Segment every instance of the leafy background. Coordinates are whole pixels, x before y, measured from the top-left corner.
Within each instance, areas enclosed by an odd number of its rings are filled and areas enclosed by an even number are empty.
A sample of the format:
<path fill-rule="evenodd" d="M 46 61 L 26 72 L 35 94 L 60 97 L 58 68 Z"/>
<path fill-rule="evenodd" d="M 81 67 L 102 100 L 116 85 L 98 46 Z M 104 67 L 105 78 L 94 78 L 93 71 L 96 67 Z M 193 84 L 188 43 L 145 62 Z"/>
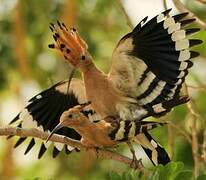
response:
<path fill-rule="evenodd" d="M 63 57 L 58 53 L 47 48 L 47 45 L 52 41 L 52 35 L 48 27 L 50 22 L 54 22 L 58 19 L 64 22 L 68 26 L 75 26 L 88 44 L 89 50 L 94 58 L 96 63 L 103 71 L 108 72 L 111 61 L 111 57 L 112 51 L 119 39 L 130 30 L 123 12 L 120 5 L 120 1 L 100 0 L 27 0 L 22 1 L 14 0 L 0 0 L 0 109 L 0 126 L 6 125 L 25 105 L 27 100 L 39 92 L 55 83 L 68 77 L 70 70 L 70 66 L 64 62 Z M 68 156 L 62 153 L 54 160 L 51 156 L 51 147 L 41 160 L 37 159 L 38 148 L 34 148 L 27 156 L 23 155 L 27 143 L 26 142 L 20 147 L 13 149 L 15 138 L 8 141 L 3 137 L 1 137 L 0 146 L 0 179 L 84 179 L 121 179 L 125 180 L 130 179 L 191 179 L 194 171 L 194 165 L 192 152 L 191 137 L 191 132 L 197 132 L 196 136 L 198 144 L 197 156 L 198 162 L 198 172 L 196 175 L 200 174 L 199 180 L 206 179 L 202 174 L 206 173 L 206 163 L 202 158 L 204 154 L 203 144 L 206 140 L 206 126 L 205 120 L 206 114 L 205 108 L 206 102 L 206 85 L 205 81 L 206 73 L 205 69 L 206 65 L 205 56 L 206 58 L 205 43 L 194 49 L 200 52 L 201 56 L 194 60 L 194 65 L 187 79 L 188 89 L 193 101 L 193 107 L 199 116 L 192 116 L 186 105 L 179 106 L 162 120 L 171 120 L 175 126 L 162 127 L 152 131 L 153 136 L 165 147 L 174 162 L 164 167 L 160 166 L 154 168 L 145 156 L 142 150 L 137 146 L 136 148 L 138 157 L 141 157 L 146 168 L 145 172 L 134 171 L 122 164 L 112 161 L 99 159 L 88 153 L 73 153 Z M 142 18 L 148 15 L 150 18 L 164 10 L 162 0 L 156 0 L 152 1 L 124 0 L 123 4 L 134 25 Z M 184 4 L 201 19 L 206 21 L 205 10 L 206 6 L 198 1 L 192 0 L 185 0 Z M 130 156 L 127 146 L 123 144 L 116 150 L 126 155 Z M 204 30 L 194 36 L 201 38 L 206 42 L 206 34 Z M 195 123 L 195 129 L 190 128 L 194 121 Z M 172 6 L 172 1 L 168 0 L 169 6 Z M 80 73 L 75 75 L 79 77 Z M 173 13 L 176 12 L 174 8 Z"/>

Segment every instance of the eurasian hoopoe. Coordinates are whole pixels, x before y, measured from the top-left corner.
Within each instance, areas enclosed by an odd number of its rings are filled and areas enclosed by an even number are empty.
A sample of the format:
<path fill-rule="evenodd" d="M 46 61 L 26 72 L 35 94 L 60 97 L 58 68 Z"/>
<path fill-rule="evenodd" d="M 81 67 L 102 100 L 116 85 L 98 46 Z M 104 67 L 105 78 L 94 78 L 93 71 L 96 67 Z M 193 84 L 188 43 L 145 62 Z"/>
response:
<path fill-rule="evenodd" d="M 29 100 L 29 104 L 11 121 L 10 125 L 15 125 L 21 128 L 37 128 L 51 133 L 54 128 L 59 124 L 59 120 L 67 120 L 67 114 L 72 112 L 76 113 L 79 119 L 89 123 L 87 129 L 85 124 L 80 127 L 84 131 L 85 135 L 80 131 L 70 124 L 70 128 L 64 127 L 54 132 L 76 140 L 80 140 L 85 137 L 90 139 L 91 136 L 99 138 L 91 143 L 93 147 L 105 147 L 115 145 L 122 141 L 127 141 L 131 139 L 135 136 L 138 138 L 134 139 L 141 145 L 149 158 L 155 164 L 165 164 L 170 160 L 166 152 L 146 131 L 153 128 L 162 123 L 138 121 L 110 121 L 110 123 L 105 121 L 99 121 L 104 118 L 99 115 L 89 106 L 82 108 L 82 105 L 88 104 L 87 103 L 83 81 L 73 78 L 68 89 L 68 81 L 60 82 L 48 89 L 38 94 Z M 53 157 L 56 157 L 65 146 L 65 151 L 67 154 L 74 150 L 74 147 L 64 145 L 54 142 Z M 40 159 L 52 142 L 42 142 L 38 156 Z M 36 143 L 36 139 L 32 138 L 24 154 L 26 154 L 33 148 Z M 28 138 L 21 137 L 14 146 L 17 147 Z M 81 122 L 74 120 L 73 123 L 77 124 Z M 90 128 L 96 126 L 100 128 Z"/>
<path fill-rule="evenodd" d="M 58 125 L 54 129 L 51 133 L 47 140 L 51 137 L 53 133 L 64 127 L 72 128 L 81 135 L 81 142 L 85 147 L 90 148 L 105 148 L 110 147 L 110 148 L 115 146 L 121 142 L 125 142 L 136 141 L 141 144 L 150 159 L 154 165 L 165 164 L 170 161 L 170 160 L 165 150 L 153 139 L 148 134 L 147 139 L 142 139 L 143 133 L 147 133 L 147 131 L 157 127 L 159 125 L 163 125 L 164 123 L 155 122 L 139 121 L 122 121 L 114 123 L 109 119 L 110 123 L 104 120 L 92 121 L 86 116 L 82 106 L 79 105 L 64 112 L 61 117 Z M 131 146 L 129 146 L 131 151 L 133 154 L 133 160 L 137 160 L 134 152 Z"/>
<path fill-rule="evenodd" d="M 91 56 L 88 51 L 86 43 L 80 37 L 74 28 L 69 29 L 62 23 L 58 22 L 58 26 L 51 24 L 50 28 L 54 34 L 55 44 L 50 44 L 49 47 L 57 49 L 61 51 L 67 61 L 82 72 L 85 85 L 87 100 L 90 101 L 93 108 L 97 113 L 104 117 L 110 116 L 119 117 L 124 120 L 140 120 L 146 117 L 151 116 L 159 117 L 170 111 L 173 107 L 187 102 L 189 98 L 181 96 L 180 92 L 181 88 L 189 69 L 192 65 L 190 59 L 198 56 L 198 52 L 189 51 L 189 47 L 203 43 L 198 39 L 188 39 L 187 36 L 199 31 L 199 28 L 184 29 L 185 26 L 192 23 L 196 19 L 184 19 L 189 13 L 184 13 L 173 16 L 168 15 L 171 9 L 168 9 L 147 22 L 147 17 L 142 20 L 131 32 L 122 37 L 113 52 L 112 59 L 112 65 L 109 74 L 105 74 L 98 69 L 94 64 Z M 170 101 L 169 106 L 167 101 Z"/>
<path fill-rule="evenodd" d="M 107 75 L 98 70 L 92 62 L 92 58 L 87 50 L 87 45 L 79 36 L 75 29 L 67 29 L 65 25 L 58 22 L 58 27 L 51 25 L 51 29 L 54 33 L 55 44 L 48 45 L 52 48 L 60 49 L 67 60 L 83 73 L 84 82 L 73 78 L 68 92 L 68 81 L 61 82 L 46 90 L 36 96 L 29 101 L 29 105 L 12 120 L 11 124 L 17 123 L 17 127 L 30 127 L 30 122 L 34 127 L 38 127 L 45 131 L 51 131 L 59 122 L 59 118 L 64 111 L 89 101 L 92 101 L 92 108 L 84 111 L 88 118 L 95 120 L 100 115 L 102 118 L 110 116 L 114 119 L 120 119 L 133 121 L 140 120 L 149 116 L 161 116 L 168 112 L 176 105 L 185 103 L 190 99 L 186 96 L 181 96 L 180 92 L 181 88 L 189 69 L 192 65 L 190 59 L 199 56 L 197 52 L 187 50 L 194 45 L 200 44 L 202 40 L 194 39 L 188 40 L 186 36 L 198 31 L 198 28 L 186 29 L 182 29 L 188 24 L 192 23 L 195 19 L 184 19 L 188 13 L 184 13 L 174 16 L 169 16 L 169 9 L 145 23 L 147 18 L 145 18 L 129 33 L 122 38 L 115 49 L 112 56 L 113 60 L 111 69 L 109 74 Z M 81 135 L 74 130 L 69 128 L 62 128 L 55 133 L 64 135 L 77 140 L 81 139 Z M 53 154 L 54 158 L 62 149 L 63 145 L 55 143 Z M 152 144 L 152 137 L 146 132 L 142 134 L 139 142 L 144 144 L 144 140 L 149 138 Z M 44 153 L 49 144 L 43 141 L 38 157 L 40 158 Z M 28 153 L 35 144 L 35 140 L 32 138 L 25 153 Z M 19 146 L 26 138 L 20 138 L 15 146 Z M 66 146 L 66 152 L 73 151 L 73 147 Z M 153 152 L 146 149 L 147 155 Z"/>

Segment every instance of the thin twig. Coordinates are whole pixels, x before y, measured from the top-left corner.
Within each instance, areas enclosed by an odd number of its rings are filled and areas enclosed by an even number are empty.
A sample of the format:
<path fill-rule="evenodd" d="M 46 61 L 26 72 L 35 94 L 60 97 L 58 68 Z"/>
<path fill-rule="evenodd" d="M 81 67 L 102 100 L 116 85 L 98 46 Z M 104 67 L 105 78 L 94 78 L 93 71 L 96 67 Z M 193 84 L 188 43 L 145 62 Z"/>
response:
<path fill-rule="evenodd" d="M 206 92 L 206 87 L 196 86 L 191 85 L 187 85 L 188 88 L 196 89 L 200 91 Z"/>
<path fill-rule="evenodd" d="M 173 0 L 173 2 L 177 9 L 181 12 L 189 12 L 189 15 L 187 16 L 194 18 L 195 16 L 196 21 L 195 22 L 204 29 L 206 29 L 206 22 L 205 22 L 200 19 L 193 13 L 187 8 L 186 8 L 182 2 L 179 1 L 181 0 Z"/>
<path fill-rule="evenodd" d="M 206 168 L 206 128 L 204 130 L 203 139 L 203 143 L 202 152 L 202 156 L 205 169 L 204 167 L 205 170 Z M 204 124 L 205 124 L 205 128 L 206 126 L 206 120 Z M 206 170 L 205 173 L 206 175 Z"/>
<path fill-rule="evenodd" d="M 192 114 L 191 119 L 191 126 L 190 126 L 192 138 L 192 151 L 194 162 L 194 176 L 197 177 L 199 172 L 199 165 L 198 150 L 198 143 L 197 134 L 196 119 L 196 115 L 195 117 L 192 113 L 191 116 Z"/>
<path fill-rule="evenodd" d="M 174 151 L 174 138 L 173 127 L 172 129 L 171 124 L 169 124 L 167 125 L 168 133 L 168 144 L 169 150 L 170 158 L 173 159 Z"/>
<path fill-rule="evenodd" d="M 168 123 L 172 128 L 176 129 L 178 133 L 182 135 L 184 138 L 185 136 L 186 141 L 187 140 L 191 145 L 192 141 L 189 135 L 182 129 L 174 123 L 172 121 L 168 121 Z"/>
<path fill-rule="evenodd" d="M 127 14 L 125 9 L 121 0 L 117 0 L 117 2 L 123 13 L 126 19 L 128 27 L 129 26 L 132 30 L 134 27 L 132 23 L 131 20 Z"/>
<path fill-rule="evenodd" d="M 167 0 L 162 0 L 164 9 L 167 10 L 168 8 L 167 4 Z"/>
<path fill-rule="evenodd" d="M 198 151 L 199 143 L 198 145 L 197 130 L 196 123 L 197 119 L 200 115 L 195 111 L 194 106 L 192 100 L 191 100 L 187 103 L 187 107 L 191 116 L 191 124 L 190 128 L 191 130 L 192 144 L 191 142 L 192 146 L 192 152 L 194 163 L 194 170 L 193 172 L 195 177 L 197 177 L 199 173 L 200 164 L 198 156 L 199 156 Z M 186 83 L 183 84 L 183 89 L 185 94 L 189 94 L 188 91 L 188 89 Z"/>
<path fill-rule="evenodd" d="M 206 4 L 206 0 L 195 0 L 201 3 Z"/>
<path fill-rule="evenodd" d="M 14 135 L 22 137 L 34 137 L 38 138 L 42 140 L 46 140 L 49 134 L 46 132 L 44 132 L 34 128 L 30 129 L 26 129 L 15 127 L 1 127 L 0 130 L 0 136 L 5 136 Z M 132 161 L 132 159 L 128 158 L 110 150 L 100 149 L 91 148 L 89 150 L 95 153 L 96 153 L 97 156 L 106 159 L 111 159 L 117 161 L 118 161 L 127 165 L 131 165 Z M 71 139 L 67 137 L 61 136 L 63 135 L 58 135 L 54 134 L 50 139 L 50 141 L 55 142 L 57 142 L 69 145 L 77 148 L 84 151 L 88 151 L 88 149 L 89 148 L 85 148 L 79 141 Z"/>

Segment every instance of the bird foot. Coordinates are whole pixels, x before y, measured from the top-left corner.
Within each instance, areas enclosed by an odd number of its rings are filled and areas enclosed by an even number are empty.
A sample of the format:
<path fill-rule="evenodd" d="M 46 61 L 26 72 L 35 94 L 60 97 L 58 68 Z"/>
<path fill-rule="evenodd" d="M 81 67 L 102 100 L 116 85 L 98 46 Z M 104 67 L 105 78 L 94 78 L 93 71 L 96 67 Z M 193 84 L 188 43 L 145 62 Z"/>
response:
<path fill-rule="evenodd" d="M 132 158 L 133 157 L 131 162 L 130 165 L 131 168 L 138 169 L 142 170 L 143 166 L 142 161 L 141 159 L 138 160 L 135 154 L 135 151 L 130 141 L 127 142 L 127 143 L 132 154 Z"/>
<path fill-rule="evenodd" d="M 89 152 L 96 155 L 96 158 L 99 158 L 99 149 L 101 148 L 95 147 L 85 147 L 85 151 Z"/>
<path fill-rule="evenodd" d="M 130 167 L 136 169 L 141 169 L 143 167 L 142 160 L 143 159 L 137 159 L 136 156 L 133 156 L 132 160 L 130 164 Z"/>

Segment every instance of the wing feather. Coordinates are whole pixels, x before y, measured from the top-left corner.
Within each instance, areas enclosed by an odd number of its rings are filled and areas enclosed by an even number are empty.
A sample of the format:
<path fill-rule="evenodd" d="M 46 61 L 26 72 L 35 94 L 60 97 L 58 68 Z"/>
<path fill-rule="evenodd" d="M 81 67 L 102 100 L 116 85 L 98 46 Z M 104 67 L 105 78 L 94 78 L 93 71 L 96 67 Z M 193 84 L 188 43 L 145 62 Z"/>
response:
<path fill-rule="evenodd" d="M 38 128 L 45 131 L 52 131 L 55 126 L 59 123 L 60 116 L 64 111 L 77 105 L 82 104 L 87 102 L 85 91 L 84 83 L 80 80 L 76 79 L 72 79 L 68 93 L 68 81 L 63 81 L 56 84 L 50 88 L 38 94 L 29 100 L 29 104 L 9 123 L 15 125 L 19 122 L 18 127 L 30 128 L 31 127 Z M 64 127 L 56 132 L 57 134 L 64 135 L 71 138 L 76 140 L 80 140 L 81 136 L 74 130 L 69 128 Z M 42 142 L 38 157 L 40 159 L 48 147 Z M 54 143 L 54 147 L 53 156 L 56 157 L 58 153 L 64 146 L 60 146 Z M 31 139 L 25 152 L 26 155 L 35 145 L 34 139 Z M 84 112 L 88 117 L 95 114 L 95 112 L 87 107 L 87 108 Z M 15 145 L 15 148 L 22 143 L 27 138 L 20 138 Z M 67 147 L 67 153 L 76 148 L 72 147 Z"/>
<path fill-rule="evenodd" d="M 136 99 L 139 104 L 147 109 L 151 109 L 156 104 L 162 103 L 173 99 L 178 105 L 178 99 L 181 100 L 180 94 L 180 90 L 190 67 L 194 64 L 191 62 L 191 58 L 198 57 L 198 52 L 188 50 L 193 46 L 202 43 L 202 41 L 198 39 L 188 39 L 188 35 L 198 32 L 201 29 L 197 28 L 184 29 L 185 26 L 195 21 L 192 19 L 184 19 L 189 13 L 184 13 L 173 16 L 168 15 L 171 9 L 169 9 L 153 18 L 145 24 L 146 18 L 139 23 L 133 30 L 122 38 L 113 52 L 113 57 L 112 65 L 109 76 L 115 86 L 128 96 Z"/>

